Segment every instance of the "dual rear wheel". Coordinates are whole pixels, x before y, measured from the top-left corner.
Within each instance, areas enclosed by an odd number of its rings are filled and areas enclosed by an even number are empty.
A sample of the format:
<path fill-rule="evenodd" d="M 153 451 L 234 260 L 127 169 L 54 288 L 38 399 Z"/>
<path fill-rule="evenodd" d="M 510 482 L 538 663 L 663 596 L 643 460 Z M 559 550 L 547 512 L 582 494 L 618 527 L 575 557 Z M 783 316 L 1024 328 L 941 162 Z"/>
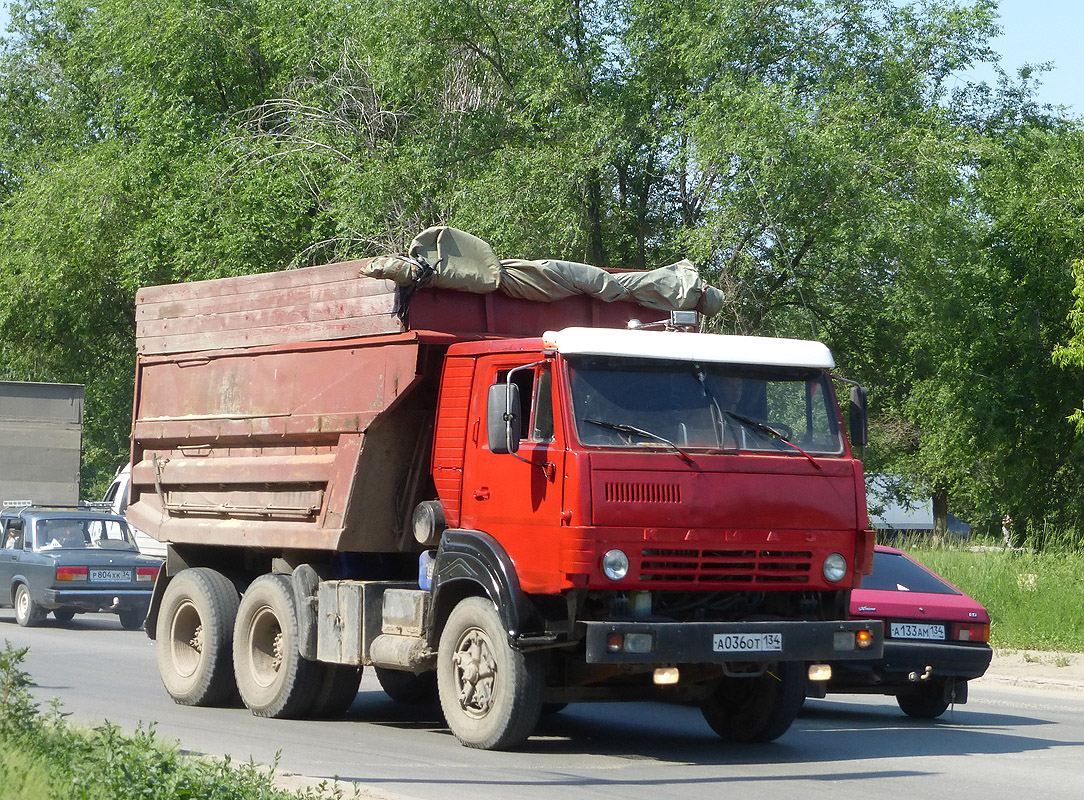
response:
<path fill-rule="evenodd" d="M 230 580 L 213 569 L 195 568 L 182 571 L 171 580 L 163 598 L 155 636 L 159 670 L 168 693 L 180 704 L 207 706 L 228 704 L 238 692 L 243 702 L 257 716 L 281 718 L 338 716 L 349 707 L 358 691 L 362 671 L 356 667 L 309 661 L 300 657 L 297 646 L 298 625 L 290 580 L 284 575 L 264 575 L 254 580 L 241 598 Z"/>

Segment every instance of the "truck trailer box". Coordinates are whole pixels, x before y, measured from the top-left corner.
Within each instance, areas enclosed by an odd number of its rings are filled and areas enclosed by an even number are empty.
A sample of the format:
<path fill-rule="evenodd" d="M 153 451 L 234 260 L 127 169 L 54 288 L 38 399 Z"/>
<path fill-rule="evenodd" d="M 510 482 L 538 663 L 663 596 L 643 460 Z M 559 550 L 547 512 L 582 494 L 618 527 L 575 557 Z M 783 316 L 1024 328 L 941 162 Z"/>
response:
<path fill-rule="evenodd" d="M 27 501 L 40 505 L 75 505 L 79 501 L 84 392 L 83 385 L 0 381 L 0 501 Z"/>

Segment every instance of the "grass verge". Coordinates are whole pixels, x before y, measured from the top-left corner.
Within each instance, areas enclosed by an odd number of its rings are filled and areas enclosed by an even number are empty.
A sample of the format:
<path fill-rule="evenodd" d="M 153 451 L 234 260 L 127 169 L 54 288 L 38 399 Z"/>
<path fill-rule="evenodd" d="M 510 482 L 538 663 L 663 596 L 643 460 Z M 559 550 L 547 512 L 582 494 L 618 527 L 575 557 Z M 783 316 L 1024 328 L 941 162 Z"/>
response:
<path fill-rule="evenodd" d="M 1052 650 L 1084 652 L 1084 615 L 1081 611 L 1084 594 L 1084 552 L 1074 550 L 1033 552 L 988 548 L 978 550 L 934 547 L 913 542 L 904 547 L 909 554 L 983 604 L 991 615 L 991 644 L 998 648 Z"/>
<path fill-rule="evenodd" d="M 130 736 L 109 723 L 87 730 L 68 724 L 55 703 L 43 713 L 29 691 L 33 682 L 21 667 L 28 649 L 14 649 L 8 641 L 0 655 L 0 800 L 49 800 L 60 797 L 69 800 L 308 800 L 342 799 L 341 788 L 324 786 L 290 793 L 274 786 L 274 770 L 251 763 L 235 764 L 228 759 L 199 758 L 181 753 L 177 748 L 159 740 L 152 729 L 140 729 Z"/>

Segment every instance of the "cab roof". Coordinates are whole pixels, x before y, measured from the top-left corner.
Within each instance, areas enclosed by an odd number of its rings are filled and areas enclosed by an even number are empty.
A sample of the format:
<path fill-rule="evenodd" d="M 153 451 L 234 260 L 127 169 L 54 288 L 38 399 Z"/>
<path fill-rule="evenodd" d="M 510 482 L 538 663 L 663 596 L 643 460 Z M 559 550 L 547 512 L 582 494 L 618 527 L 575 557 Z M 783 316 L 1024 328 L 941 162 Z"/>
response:
<path fill-rule="evenodd" d="M 673 359 L 720 363 L 832 369 L 835 365 L 833 356 L 825 344 L 815 341 L 780 338 L 675 332 L 573 327 L 557 331 L 548 331 L 542 337 L 544 345 L 566 355 L 574 354 Z"/>

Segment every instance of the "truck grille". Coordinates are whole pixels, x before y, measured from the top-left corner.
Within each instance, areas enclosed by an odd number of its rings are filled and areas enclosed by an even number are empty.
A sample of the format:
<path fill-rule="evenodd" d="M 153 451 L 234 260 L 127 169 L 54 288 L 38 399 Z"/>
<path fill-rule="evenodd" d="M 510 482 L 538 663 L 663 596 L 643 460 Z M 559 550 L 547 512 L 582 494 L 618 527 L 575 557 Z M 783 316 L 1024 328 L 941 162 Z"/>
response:
<path fill-rule="evenodd" d="M 765 584 L 803 584 L 809 582 L 812 565 L 812 553 L 807 551 L 755 550 L 734 551 L 689 549 L 652 549 L 643 549 L 641 554 L 640 583 L 668 583 L 675 582 L 709 584 L 724 583 L 744 585 Z"/>

